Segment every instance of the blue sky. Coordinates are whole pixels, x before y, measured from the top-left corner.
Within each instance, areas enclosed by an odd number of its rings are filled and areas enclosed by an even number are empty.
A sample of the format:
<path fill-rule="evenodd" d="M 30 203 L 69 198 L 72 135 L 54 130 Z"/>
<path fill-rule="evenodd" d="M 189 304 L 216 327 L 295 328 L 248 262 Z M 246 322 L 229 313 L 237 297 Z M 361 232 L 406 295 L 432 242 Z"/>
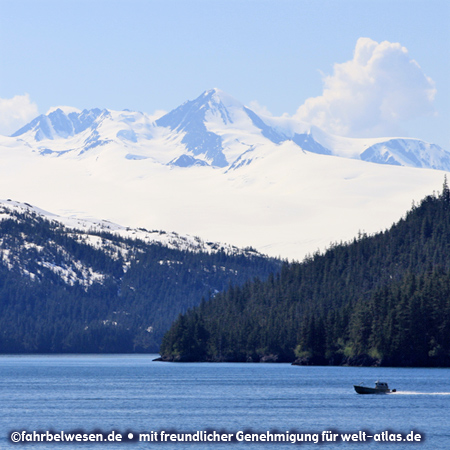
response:
<path fill-rule="evenodd" d="M 365 0 L 280 0 L 274 1 L 254 0 L 0 0 L 0 132 L 6 133 L 36 113 L 46 113 L 50 107 L 64 105 L 85 108 L 131 109 L 152 113 L 156 110 L 169 110 L 213 87 L 220 88 L 245 104 L 267 109 L 274 115 L 289 114 L 318 123 L 319 118 L 331 122 L 339 110 L 345 112 L 347 122 L 327 131 L 358 135 L 396 131 L 450 148 L 450 2 L 446 0 Z M 360 76 L 366 77 L 361 89 L 359 67 L 342 64 L 352 61 L 358 43 L 381 55 L 382 69 L 372 68 Z M 361 97 L 366 109 L 361 115 L 354 99 Z M 379 108 L 382 103 L 383 120 L 367 111 Z M 371 92 L 369 84 L 374 76 L 377 91 Z M 409 71 L 413 59 L 420 67 Z M 344 88 L 342 83 L 350 73 L 351 79 Z M 392 76 L 393 83 L 385 84 L 381 81 Z M 389 99 L 384 99 L 383 88 L 388 90 Z M 355 121 L 358 114 L 368 122 Z M 393 45 L 380 46 L 385 41 Z M 350 92 L 356 85 L 358 92 Z M 328 96 L 323 92 L 328 87 Z"/>

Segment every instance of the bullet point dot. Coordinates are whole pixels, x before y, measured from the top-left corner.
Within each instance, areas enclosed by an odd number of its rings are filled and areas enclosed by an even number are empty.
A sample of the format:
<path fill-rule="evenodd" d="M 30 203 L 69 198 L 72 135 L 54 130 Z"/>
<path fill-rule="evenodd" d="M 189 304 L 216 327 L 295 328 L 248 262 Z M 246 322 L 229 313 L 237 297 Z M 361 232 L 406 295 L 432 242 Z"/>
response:
<path fill-rule="evenodd" d="M 131 439 L 129 440 L 133 439 L 134 436 L 133 433 L 129 433 L 128 435 L 128 439 Z"/>

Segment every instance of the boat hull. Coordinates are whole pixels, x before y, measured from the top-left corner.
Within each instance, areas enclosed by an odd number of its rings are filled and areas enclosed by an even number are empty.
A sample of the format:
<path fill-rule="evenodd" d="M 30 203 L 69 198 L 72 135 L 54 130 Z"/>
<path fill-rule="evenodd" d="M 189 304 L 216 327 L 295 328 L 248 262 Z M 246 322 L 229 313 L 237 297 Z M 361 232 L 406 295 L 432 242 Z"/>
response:
<path fill-rule="evenodd" d="M 386 394 L 391 392 L 392 391 L 388 388 L 372 388 L 358 385 L 354 385 L 354 387 L 355 391 L 359 394 Z"/>

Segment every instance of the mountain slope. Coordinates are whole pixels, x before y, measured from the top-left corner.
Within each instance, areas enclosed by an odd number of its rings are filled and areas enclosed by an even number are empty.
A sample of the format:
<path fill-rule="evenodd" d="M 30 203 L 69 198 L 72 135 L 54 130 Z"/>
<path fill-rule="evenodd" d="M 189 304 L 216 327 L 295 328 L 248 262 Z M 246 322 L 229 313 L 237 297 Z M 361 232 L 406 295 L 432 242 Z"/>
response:
<path fill-rule="evenodd" d="M 78 111 L 62 108 L 40 117 L 10 137 L 0 137 L 0 190 L 3 196 L 37 204 L 60 215 L 105 219 L 133 227 L 168 229 L 187 234 L 203 236 L 204 240 L 230 242 L 241 247 L 252 246 L 267 254 L 299 259 L 319 248 L 323 249 L 332 242 L 349 239 L 359 231 L 374 232 L 388 226 L 407 210 L 413 200 L 418 200 L 442 182 L 444 173 L 426 168 L 450 170 L 449 154 L 436 146 L 412 139 L 353 139 L 331 136 L 316 128 L 287 117 L 276 118 L 259 115 L 220 90 L 213 89 L 182 105 L 154 122 L 147 114 L 138 112 L 98 110 Z"/>
<path fill-rule="evenodd" d="M 395 165 L 437 169 L 442 168 L 449 170 L 450 164 L 450 154 L 443 153 L 441 148 L 433 144 L 429 144 L 418 140 L 408 139 L 393 139 L 388 141 L 375 144 L 365 150 L 360 155 L 361 160 L 383 164 L 391 164 Z"/>
<path fill-rule="evenodd" d="M 94 148 L 74 159 L 69 153 L 42 156 L 17 142 L 11 141 L 0 147 L 0 189 L 5 197 L 19 199 L 41 206 L 62 216 L 97 219 L 102 218 L 131 227 L 170 230 L 202 237 L 206 241 L 229 242 L 240 247 L 251 246 L 266 254 L 301 259 L 307 254 L 326 247 L 332 242 L 349 239 L 361 230 L 371 233 L 390 225 L 406 211 L 414 200 L 418 200 L 441 184 L 444 175 L 441 171 L 376 164 L 301 151 L 295 144 L 287 142 L 274 147 L 270 145 L 254 147 L 241 157 L 238 168 L 211 169 L 207 166 L 193 166 L 186 169 L 159 164 L 150 158 L 142 159 L 125 158 L 127 154 L 138 154 L 135 149 L 112 143 Z"/>
<path fill-rule="evenodd" d="M 58 109 L 46 115 L 41 115 L 13 134 L 12 137 L 17 137 L 26 134 L 31 134 L 37 142 L 47 139 L 53 140 L 59 138 L 66 138 L 71 137 L 86 130 L 94 125 L 95 121 L 103 112 L 99 109 L 85 110 L 81 113 L 71 112 L 65 114 L 62 109 Z"/>
<path fill-rule="evenodd" d="M 154 352 L 158 350 L 162 335 L 179 313 L 199 303 L 203 297 L 215 294 L 232 284 L 241 284 L 249 277 L 266 277 L 280 266 L 279 261 L 266 258 L 250 249 L 243 250 L 211 242 L 206 243 L 192 237 L 153 231 L 126 229 L 110 223 L 83 222 L 51 215 L 29 205 L 6 200 L 0 207 L 0 353 L 70 352 Z"/>
<path fill-rule="evenodd" d="M 279 275 L 271 277 L 265 282 L 256 281 L 247 283 L 241 288 L 232 288 L 178 318 L 164 338 L 161 353 L 164 360 L 229 361 L 295 361 L 299 364 L 335 364 L 413 366 L 450 366 L 450 344 L 448 338 L 450 330 L 450 191 L 446 183 L 441 194 L 427 197 L 389 230 L 370 237 L 362 234 L 351 243 L 336 245 L 323 254 L 316 254 L 300 264 L 285 265 Z"/>
<path fill-rule="evenodd" d="M 186 150 L 196 156 L 201 155 L 213 165 L 219 167 L 223 167 L 229 165 L 223 152 L 222 141 L 221 136 L 209 131 L 205 124 L 205 117 L 208 111 L 207 105 L 214 108 L 224 121 L 231 121 L 227 110 L 219 99 L 216 99 L 215 91 L 209 91 L 204 93 L 201 97 L 193 101 L 187 102 L 171 112 L 156 121 L 157 126 L 167 127 L 176 133 L 182 133 L 183 137 L 181 141 L 186 147 Z"/>
<path fill-rule="evenodd" d="M 153 122 L 145 114 L 127 111 L 121 112 L 95 109 L 78 112 L 69 109 L 65 112 L 59 108 L 46 115 L 41 115 L 12 135 L 32 145 L 48 141 L 66 140 L 65 151 L 73 150 L 73 137 L 89 130 L 85 141 L 81 143 L 83 151 L 110 142 L 119 142 L 139 148 L 160 163 L 167 164 L 166 159 L 154 154 L 153 142 L 176 151 L 179 155 L 168 163 L 176 165 L 181 157 L 181 167 L 186 167 L 187 160 L 202 161 L 215 167 L 226 167 L 231 165 L 246 151 L 258 145 L 277 144 L 291 140 L 305 151 L 326 155 L 331 155 L 377 163 L 444 170 L 450 170 L 450 154 L 438 146 L 415 139 L 401 138 L 353 139 L 334 136 L 289 117 L 279 117 L 259 116 L 253 111 L 219 89 L 213 89 L 203 93 L 197 99 L 187 102 Z M 47 143 L 51 148 L 56 143 Z"/>

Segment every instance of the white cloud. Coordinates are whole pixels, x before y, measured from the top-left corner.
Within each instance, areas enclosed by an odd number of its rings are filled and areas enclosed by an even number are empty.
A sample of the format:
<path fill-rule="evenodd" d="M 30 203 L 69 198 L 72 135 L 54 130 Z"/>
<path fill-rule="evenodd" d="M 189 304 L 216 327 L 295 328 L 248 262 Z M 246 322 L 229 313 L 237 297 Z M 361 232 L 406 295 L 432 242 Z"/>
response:
<path fill-rule="evenodd" d="M 425 75 L 418 63 L 409 57 L 407 49 L 399 44 L 386 41 L 379 43 L 367 38 L 360 38 L 357 42 L 352 60 L 334 65 L 333 74 L 324 78 L 324 89 L 321 96 L 307 99 L 295 114 L 296 118 L 315 125 L 334 134 L 355 137 L 374 137 L 400 134 L 403 121 L 434 113 L 433 102 L 436 91 L 433 80 Z"/>
<path fill-rule="evenodd" d="M 268 109 L 266 106 L 260 105 L 260 103 L 256 100 L 252 100 L 249 104 L 249 108 L 257 114 L 259 115 L 268 116 L 272 116 L 272 114 Z"/>
<path fill-rule="evenodd" d="M 17 95 L 9 99 L 4 99 L 0 98 L 0 134 L 5 135 L 10 135 L 19 129 L 33 119 L 38 115 L 38 108 L 36 104 L 31 101 L 28 94 Z"/>

